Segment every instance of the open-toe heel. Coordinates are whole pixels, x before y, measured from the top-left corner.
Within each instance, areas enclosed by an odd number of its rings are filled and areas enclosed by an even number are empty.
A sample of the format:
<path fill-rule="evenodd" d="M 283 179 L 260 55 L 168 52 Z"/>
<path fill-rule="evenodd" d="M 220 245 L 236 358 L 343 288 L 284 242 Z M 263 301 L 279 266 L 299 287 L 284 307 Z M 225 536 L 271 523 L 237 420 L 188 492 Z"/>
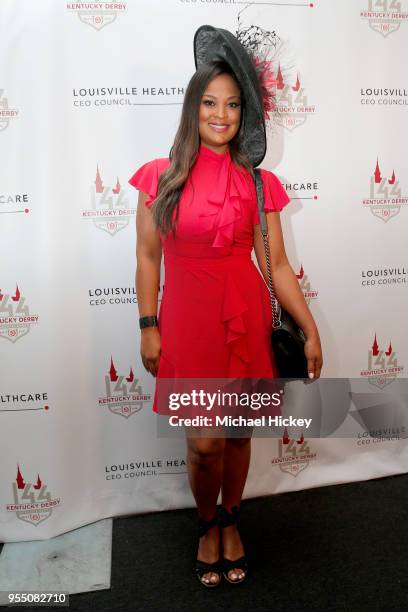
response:
<path fill-rule="evenodd" d="M 224 557 L 222 563 L 222 572 L 225 579 L 232 584 L 239 584 L 243 582 L 247 576 L 248 570 L 248 564 L 245 554 L 237 559 L 229 559 Z M 231 512 L 229 512 L 221 505 L 220 518 L 220 524 L 221 528 L 227 527 L 238 523 L 239 512 L 239 508 L 235 506 L 231 508 Z M 229 577 L 229 572 L 234 569 L 236 574 L 244 573 L 243 577 L 234 580 Z"/>
<path fill-rule="evenodd" d="M 215 587 L 219 585 L 221 581 L 221 559 L 213 563 L 209 563 L 196 559 L 194 570 L 201 584 L 206 587 Z M 216 513 L 212 519 L 208 521 L 199 518 L 198 525 L 198 532 L 200 538 L 204 536 L 210 528 L 218 525 L 218 517 Z M 203 577 L 209 573 L 214 573 L 218 575 L 218 579 L 216 583 L 210 582 L 204 582 Z"/>

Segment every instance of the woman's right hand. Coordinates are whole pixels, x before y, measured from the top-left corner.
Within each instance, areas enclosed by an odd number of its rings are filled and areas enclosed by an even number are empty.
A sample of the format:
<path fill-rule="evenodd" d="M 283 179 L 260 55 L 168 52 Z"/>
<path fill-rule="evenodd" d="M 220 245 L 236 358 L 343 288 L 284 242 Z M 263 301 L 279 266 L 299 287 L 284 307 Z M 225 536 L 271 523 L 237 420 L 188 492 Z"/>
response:
<path fill-rule="evenodd" d="M 147 371 L 156 377 L 157 375 L 159 365 L 161 349 L 161 336 L 158 327 L 148 327 L 141 330 L 141 347 L 140 351 L 143 364 Z"/>

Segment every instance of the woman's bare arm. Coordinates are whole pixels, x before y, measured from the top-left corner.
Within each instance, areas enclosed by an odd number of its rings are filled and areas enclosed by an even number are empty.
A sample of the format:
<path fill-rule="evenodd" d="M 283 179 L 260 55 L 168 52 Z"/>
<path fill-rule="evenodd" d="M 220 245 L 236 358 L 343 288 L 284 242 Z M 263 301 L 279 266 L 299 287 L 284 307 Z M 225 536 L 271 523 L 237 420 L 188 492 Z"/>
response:
<path fill-rule="evenodd" d="M 160 272 L 162 252 L 161 240 L 153 220 L 151 212 L 145 204 L 148 195 L 139 191 L 139 196 L 136 217 L 136 234 L 137 238 L 136 253 L 137 264 L 136 271 L 136 290 L 140 317 L 157 315 L 158 307 L 158 296 L 160 288 Z M 141 330 L 141 357 L 145 368 L 155 376 L 157 375 L 161 346 L 160 335 L 157 327 L 148 327 Z"/>
<path fill-rule="evenodd" d="M 305 353 L 308 360 L 308 371 L 312 373 L 314 378 L 319 377 L 322 366 L 322 355 L 318 330 L 304 297 L 295 274 L 288 260 L 285 250 L 279 212 L 268 212 L 266 216 L 268 227 L 270 255 L 271 259 L 271 271 L 276 297 L 281 305 L 295 320 L 304 332 L 306 339 Z M 264 245 L 259 224 L 254 226 L 254 248 L 259 267 L 267 283 L 268 281 Z"/>

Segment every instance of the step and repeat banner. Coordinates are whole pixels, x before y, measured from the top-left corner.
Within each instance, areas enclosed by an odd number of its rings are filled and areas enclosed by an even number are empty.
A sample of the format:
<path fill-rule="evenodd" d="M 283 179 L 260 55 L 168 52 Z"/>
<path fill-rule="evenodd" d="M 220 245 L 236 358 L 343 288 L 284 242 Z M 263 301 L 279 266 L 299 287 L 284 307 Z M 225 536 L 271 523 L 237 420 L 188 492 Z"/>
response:
<path fill-rule="evenodd" d="M 193 36 L 199 25 L 210 24 L 237 32 L 265 55 L 276 80 L 278 112 L 268 120 L 268 152 L 262 166 L 276 173 L 292 200 L 281 215 L 288 255 L 321 334 L 325 361 L 323 377 L 366 379 L 367 388 L 382 390 L 404 377 L 408 360 L 406 228 L 408 221 L 408 86 L 404 62 L 408 49 L 408 0 L 344 0 L 236 2 L 232 0 L 130 0 L 126 2 L 73 2 L 65 0 L 2 0 L 0 8 L 0 426 L 1 430 L 0 541 L 43 540 L 105 517 L 195 505 L 187 481 L 185 440 L 157 437 L 157 417 L 151 410 L 155 381 L 142 367 L 139 350 L 138 310 L 134 284 L 137 193 L 127 181 L 144 162 L 168 155 L 177 128 L 185 88 L 194 71 Z M 245 498 L 407 472 L 408 446 L 404 427 L 394 426 L 373 438 L 351 414 L 347 418 L 347 438 L 300 439 L 283 430 L 281 438 L 255 439 Z"/>

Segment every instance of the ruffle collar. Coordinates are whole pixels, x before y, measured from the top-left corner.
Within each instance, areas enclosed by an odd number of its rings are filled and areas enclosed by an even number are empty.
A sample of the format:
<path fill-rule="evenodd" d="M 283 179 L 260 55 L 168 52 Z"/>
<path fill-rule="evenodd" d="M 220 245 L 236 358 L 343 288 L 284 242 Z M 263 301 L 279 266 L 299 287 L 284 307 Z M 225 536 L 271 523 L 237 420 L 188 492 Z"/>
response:
<path fill-rule="evenodd" d="M 232 245 L 234 238 L 234 225 L 242 216 L 241 204 L 245 201 L 251 201 L 253 197 L 248 182 L 248 174 L 245 170 L 240 168 L 232 161 L 229 151 L 219 154 L 200 144 L 198 163 L 217 162 L 218 166 L 214 188 L 210 193 L 208 197 L 206 210 L 199 214 L 201 218 L 207 218 L 208 222 L 203 224 L 204 231 L 216 228 L 217 232 L 212 245 L 214 247 L 223 247 Z"/>

